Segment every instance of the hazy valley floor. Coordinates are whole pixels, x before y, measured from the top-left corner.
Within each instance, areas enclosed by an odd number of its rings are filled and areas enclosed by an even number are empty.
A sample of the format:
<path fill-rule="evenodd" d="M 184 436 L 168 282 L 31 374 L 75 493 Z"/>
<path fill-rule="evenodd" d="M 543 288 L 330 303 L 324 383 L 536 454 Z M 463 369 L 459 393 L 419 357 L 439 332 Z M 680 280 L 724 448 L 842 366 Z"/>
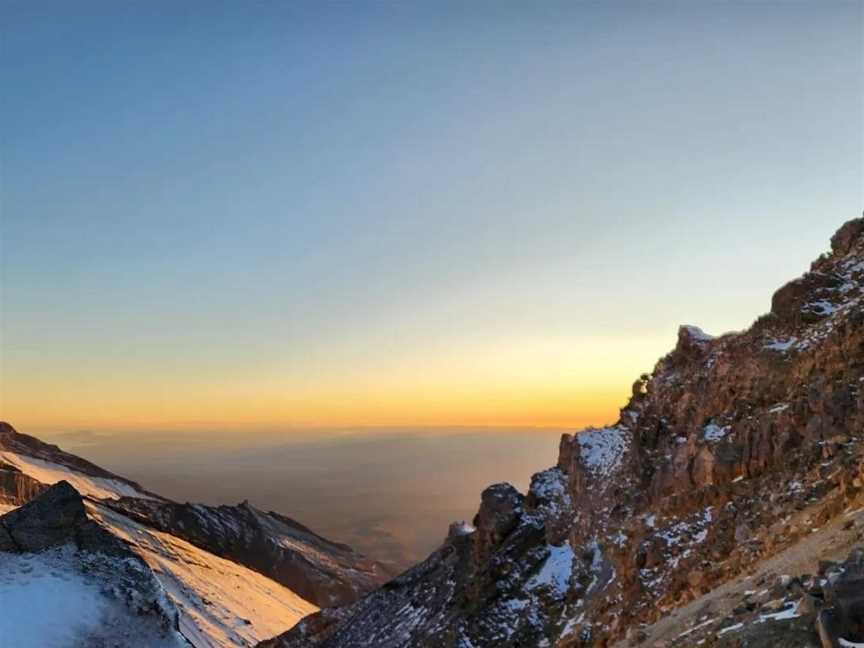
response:
<path fill-rule="evenodd" d="M 209 431 L 153 432 L 134 434 L 136 453 L 129 453 L 130 433 L 61 433 L 39 432 L 40 437 L 176 500 L 231 505 L 247 499 L 258 508 L 286 512 L 327 537 L 345 543 L 371 557 L 404 569 L 424 558 L 441 543 L 450 521 L 469 520 L 476 513 L 481 490 L 490 483 L 509 481 L 524 491 L 534 470 L 554 462 L 562 429 L 426 429 L 422 430 L 365 430 L 235 434 Z"/>

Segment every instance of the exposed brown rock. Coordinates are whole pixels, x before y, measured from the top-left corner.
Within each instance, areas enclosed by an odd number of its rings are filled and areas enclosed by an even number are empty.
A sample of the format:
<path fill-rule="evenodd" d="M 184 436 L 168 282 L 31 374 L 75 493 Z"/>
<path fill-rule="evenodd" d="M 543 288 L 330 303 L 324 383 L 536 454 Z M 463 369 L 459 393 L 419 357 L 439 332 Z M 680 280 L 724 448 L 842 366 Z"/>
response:
<path fill-rule="evenodd" d="M 831 240 L 832 249 L 835 255 L 844 256 L 849 253 L 864 235 L 864 219 L 860 218 L 856 218 L 846 222 L 834 235 Z"/>
<path fill-rule="evenodd" d="M 23 473 L 17 468 L 0 460 L 0 503 L 19 506 L 29 501 L 44 491 L 47 486 Z"/>

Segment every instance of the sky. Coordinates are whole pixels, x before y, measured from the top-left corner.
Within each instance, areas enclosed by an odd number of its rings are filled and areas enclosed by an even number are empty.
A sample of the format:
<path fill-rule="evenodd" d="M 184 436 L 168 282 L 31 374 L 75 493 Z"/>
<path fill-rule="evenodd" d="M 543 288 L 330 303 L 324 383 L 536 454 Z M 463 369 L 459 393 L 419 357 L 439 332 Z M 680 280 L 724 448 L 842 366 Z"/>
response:
<path fill-rule="evenodd" d="M 678 324 L 693 323 L 714 334 L 743 328 L 768 309 L 773 290 L 804 271 L 843 221 L 861 215 L 864 193 L 864 8 L 860 2 L 692 3 L 456 2 L 6 2 L 0 3 L 0 416 L 23 430 L 211 426 L 285 429 L 324 426 L 579 426 L 613 421 L 634 379 L 674 345 Z"/>

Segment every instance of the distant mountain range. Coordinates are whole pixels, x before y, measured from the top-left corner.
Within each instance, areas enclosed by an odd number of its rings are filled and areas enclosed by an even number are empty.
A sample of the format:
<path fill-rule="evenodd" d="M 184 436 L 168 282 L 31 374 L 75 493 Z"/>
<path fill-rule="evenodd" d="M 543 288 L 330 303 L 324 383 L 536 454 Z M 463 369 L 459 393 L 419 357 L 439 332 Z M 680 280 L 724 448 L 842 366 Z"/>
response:
<path fill-rule="evenodd" d="M 32 596 L 35 582 L 57 573 L 74 592 L 94 589 L 109 601 L 107 623 L 75 631 L 85 647 L 107 637 L 123 646 L 259 646 L 263 648 L 584 648 L 609 646 L 799 648 L 864 646 L 864 218 L 846 222 L 808 272 L 775 292 L 770 311 L 745 331 L 712 337 L 693 325 L 679 328 L 677 347 L 634 383 L 632 396 L 615 424 L 562 437 L 557 465 L 534 475 L 526 495 L 505 483 L 484 490 L 473 523 L 453 523 L 443 545 L 421 563 L 393 579 L 383 567 L 281 515 L 259 511 L 249 505 L 213 507 L 172 502 L 89 463 L 3 425 L 0 429 L 0 505 L 12 510 L 0 519 L 0 601 Z M 134 638 L 119 634 L 131 618 L 138 625 Z M 82 594 L 82 614 L 94 608 Z M 16 624 L 0 620 L 0 633 Z"/>

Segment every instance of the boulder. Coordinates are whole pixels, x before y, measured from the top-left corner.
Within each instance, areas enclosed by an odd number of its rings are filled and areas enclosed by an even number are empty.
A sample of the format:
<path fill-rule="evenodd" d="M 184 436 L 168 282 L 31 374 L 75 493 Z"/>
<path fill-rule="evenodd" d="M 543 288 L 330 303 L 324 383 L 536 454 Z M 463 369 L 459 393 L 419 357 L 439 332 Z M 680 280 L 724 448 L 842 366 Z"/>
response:
<path fill-rule="evenodd" d="M 493 548 L 500 544 L 503 540 L 517 525 L 523 511 L 524 496 L 520 493 L 509 483 L 500 483 L 491 486 L 484 490 L 481 496 L 481 504 L 472 524 L 477 529 L 477 541 L 475 545 L 475 557 L 478 563 L 483 563 Z"/>
<path fill-rule="evenodd" d="M 83 501 L 77 490 L 66 481 L 61 481 L 46 489 L 41 495 L 26 504 L 0 517 L 0 551 L 35 552 L 66 544 L 73 544 L 80 549 L 112 556 L 129 557 L 133 555 L 123 542 L 87 516 Z"/>
<path fill-rule="evenodd" d="M 498 544 L 516 525 L 522 513 L 523 495 L 509 483 L 499 483 L 485 489 L 481 496 L 481 504 L 474 521 L 474 525 L 482 535 L 493 539 L 494 544 Z"/>
<path fill-rule="evenodd" d="M 33 500 L 0 518 L 0 522 L 5 528 L 17 548 L 21 551 L 39 551 L 52 547 L 61 545 L 73 540 L 75 532 L 87 519 L 82 499 L 79 493 L 67 481 L 60 481 Z"/>

